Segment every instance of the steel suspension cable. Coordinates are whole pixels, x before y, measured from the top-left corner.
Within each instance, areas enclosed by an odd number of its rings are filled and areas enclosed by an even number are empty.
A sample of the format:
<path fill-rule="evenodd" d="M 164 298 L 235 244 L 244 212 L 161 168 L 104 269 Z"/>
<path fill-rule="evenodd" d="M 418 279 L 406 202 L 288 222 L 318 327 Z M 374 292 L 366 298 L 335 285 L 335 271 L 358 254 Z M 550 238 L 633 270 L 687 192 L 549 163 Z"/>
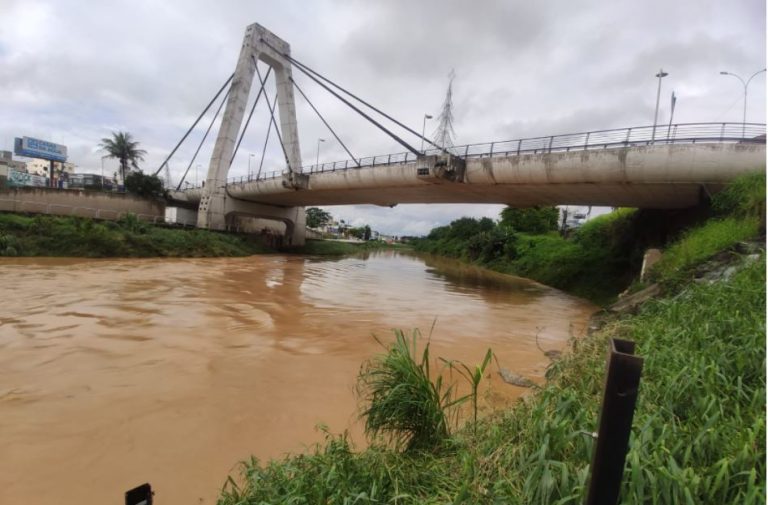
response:
<path fill-rule="evenodd" d="M 265 158 L 265 154 L 270 135 L 274 120 L 272 119 L 269 123 L 265 141 L 259 166 L 256 179 L 258 181 L 260 174 L 262 170 L 263 164 Z M 278 96 L 276 92 L 272 105 L 273 110 L 275 106 L 278 98 Z"/>
<path fill-rule="evenodd" d="M 280 131 L 275 120 L 274 113 L 274 107 L 267 101 L 271 117 L 271 120 L 275 127 L 275 130 L 282 149 L 289 172 L 293 172 L 287 152 L 281 136 Z M 258 67 L 256 65 L 256 71 L 260 81 L 265 82 L 265 78 L 263 81 Z M 256 62 L 255 58 L 252 56 L 250 57 Z"/>
<path fill-rule="evenodd" d="M 261 39 L 267 46 L 290 61 L 306 74 L 310 73 L 333 86 L 391 121 L 417 137 L 438 149 L 447 153 L 448 151 L 396 119 L 374 106 L 370 104 L 361 98 L 309 67 L 295 59 L 291 56 L 274 48 L 268 41 Z M 385 130 L 388 134 L 394 138 L 393 134 Z M 334 95 L 341 99 L 335 92 Z M 346 103 L 351 106 L 352 105 L 342 99 Z M 357 111 L 362 114 L 359 110 L 353 107 Z M 313 78 L 316 82 L 318 80 Z M 366 116 L 365 117 L 374 122 Z"/>
<path fill-rule="evenodd" d="M 249 124 L 257 104 L 265 89 L 264 87 L 267 79 L 272 71 L 272 67 L 269 67 L 268 71 L 263 82 L 260 78 L 260 89 L 250 111 L 235 148 L 232 155 L 229 165 L 231 167 Z"/>
<path fill-rule="evenodd" d="M 168 156 L 154 173 L 155 176 L 162 170 L 165 165 L 175 153 L 180 146 L 189 135 L 198 123 L 207 112 L 222 92 L 233 79 L 234 77 L 234 72 L 226 81 L 205 108 L 192 125 L 187 131 Z"/>
<path fill-rule="evenodd" d="M 299 66 L 297 68 L 314 81 L 348 106 L 357 112 L 369 121 L 404 147 L 413 153 L 418 156 L 422 153 L 417 150 L 398 136 L 393 133 L 354 105 L 324 84 L 312 75 L 305 71 Z"/>
<path fill-rule="evenodd" d="M 221 110 L 226 102 L 232 88 L 228 89 L 213 118 L 194 154 L 187 168 L 176 189 L 179 191 L 182 185 L 201 148 L 212 128 Z"/>
<path fill-rule="evenodd" d="M 354 156 L 332 128 L 309 99 L 292 77 L 290 79 L 292 83 L 325 125 L 339 143 L 356 164 L 359 169 L 361 166 L 357 158 Z"/>

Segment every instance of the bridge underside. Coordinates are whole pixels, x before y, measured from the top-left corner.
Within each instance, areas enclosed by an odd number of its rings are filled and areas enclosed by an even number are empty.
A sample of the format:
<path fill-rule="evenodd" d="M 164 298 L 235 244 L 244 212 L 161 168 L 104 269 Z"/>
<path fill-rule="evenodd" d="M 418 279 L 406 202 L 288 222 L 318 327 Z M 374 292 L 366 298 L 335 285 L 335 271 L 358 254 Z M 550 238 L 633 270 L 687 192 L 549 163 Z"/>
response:
<path fill-rule="evenodd" d="M 602 206 L 654 208 L 680 208 L 696 205 L 704 194 L 716 192 L 739 173 L 765 169 L 765 144 L 726 144 L 656 145 L 647 147 L 488 157 L 468 159 L 459 180 L 449 180 L 436 174 L 433 167 L 424 172 L 424 161 L 403 163 L 309 174 L 307 188 L 298 190 L 285 187 L 281 178 L 228 184 L 228 196 L 242 202 L 255 202 L 278 208 L 300 206 L 366 204 L 389 206 L 401 203 L 495 203 L 519 207 L 572 204 Z M 195 191 L 186 191 L 173 197 L 193 202 L 200 199 Z"/>
<path fill-rule="evenodd" d="M 696 184 L 596 184 L 592 183 L 576 184 L 522 184 L 471 185 L 437 185 L 426 190 L 422 187 L 393 186 L 351 191 L 333 190 L 319 190 L 308 192 L 295 192 L 277 195 L 237 195 L 239 199 L 277 206 L 322 206 L 368 204 L 383 206 L 414 203 L 429 204 L 503 204 L 515 207 L 527 207 L 545 205 L 582 205 L 651 208 L 679 208 L 697 205 L 702 193 L 719 191 L 724 185 L 719 183 Z"/>

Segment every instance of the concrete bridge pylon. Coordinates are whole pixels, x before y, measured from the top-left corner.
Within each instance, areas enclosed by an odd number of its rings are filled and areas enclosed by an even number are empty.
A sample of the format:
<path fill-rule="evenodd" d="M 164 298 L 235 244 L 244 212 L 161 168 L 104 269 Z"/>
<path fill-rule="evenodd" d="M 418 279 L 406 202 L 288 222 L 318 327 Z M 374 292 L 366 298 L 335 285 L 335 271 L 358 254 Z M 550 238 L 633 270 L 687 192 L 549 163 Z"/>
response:
<path fill-rule="evenodd" d="M 227 177 L 239 133 L 241 129 L 248 99 L 255 76 L 258 60 L 272 67 L 276 82 L 280 132 L 289 172 L 285 178 L 284 185 L 293 189 L 299 189 L 301 178 L 301 158 L 292 81 L 291 63 L 282 55 L 290 55 L 290 45 L 255 22 L 247 27 L 218 134 L 215 143 L 199 205 L 197 227 L 218 230 L 226 229 L 229 221 L 237 215 L 279 220 L 286 223 L 286 245 L 303 245 L 305 240 L 305 207 L 274 207 L 236 199 L 227 193 Z"/>

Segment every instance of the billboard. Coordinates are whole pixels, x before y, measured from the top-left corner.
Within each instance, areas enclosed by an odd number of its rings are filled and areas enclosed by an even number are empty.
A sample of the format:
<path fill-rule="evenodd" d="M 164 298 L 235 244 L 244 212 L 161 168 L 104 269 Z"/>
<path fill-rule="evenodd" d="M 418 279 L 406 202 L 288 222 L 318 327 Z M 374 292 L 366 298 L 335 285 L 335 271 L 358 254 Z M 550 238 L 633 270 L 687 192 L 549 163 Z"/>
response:
<path fill-rule="evenodd" d="M 20 138 L 15 138 L 14 153 L 19 156 L 64 162 L 67 158 L 67 147 L 65 146 L 42 140 L 29 137 L 24 137 Z"/>
<path fill-rule="evenodd" d="M 9 170 L 7 183 L 9 187 L 22 187 L 26 186 L 39 187 L 47 187 L 47 178 L 40 176 L 21 172 L 14 170 Z"/>

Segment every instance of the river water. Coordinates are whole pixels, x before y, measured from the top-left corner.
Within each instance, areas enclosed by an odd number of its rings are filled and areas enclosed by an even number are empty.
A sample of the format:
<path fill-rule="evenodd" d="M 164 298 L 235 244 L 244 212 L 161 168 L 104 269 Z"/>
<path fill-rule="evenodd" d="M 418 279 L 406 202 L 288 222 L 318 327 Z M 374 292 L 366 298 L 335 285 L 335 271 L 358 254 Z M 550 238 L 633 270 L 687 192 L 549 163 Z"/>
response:
<path fill-rule="evenodd" d="M 359 445 L 365 444 L 356 412 L 355 379 L 361 364 L 382 349 L 372 336 L 391 341 L 393 328 L 432 330 L 432 355 L 476 364 L 491 347 L 501 366 L 541 383 L 548 360 L 539 349 L 563 349 L 570 335 L 581 334 L 594 307 L 589 303 L 530 281 L 471 268 L 447 260 L 426 259 L 390 252 L 337 260 L 271 255 L 232 259 L 92 260 L 50 258 L 0 259 L 0 503 L 51 504 L 122 503 L 124 491 L 147 481 L 154 486 L 157 504 L 213 504 L 225 477 L 250 455 L 265 459 L 303 450 L 324 437 L 315 427 L 322 422 L 336 434 L 348 428 Z M 494 362 L 484 386 L 481 404 L 484 409 L 504 407 L 524 390 L 501 382 Z"/>

